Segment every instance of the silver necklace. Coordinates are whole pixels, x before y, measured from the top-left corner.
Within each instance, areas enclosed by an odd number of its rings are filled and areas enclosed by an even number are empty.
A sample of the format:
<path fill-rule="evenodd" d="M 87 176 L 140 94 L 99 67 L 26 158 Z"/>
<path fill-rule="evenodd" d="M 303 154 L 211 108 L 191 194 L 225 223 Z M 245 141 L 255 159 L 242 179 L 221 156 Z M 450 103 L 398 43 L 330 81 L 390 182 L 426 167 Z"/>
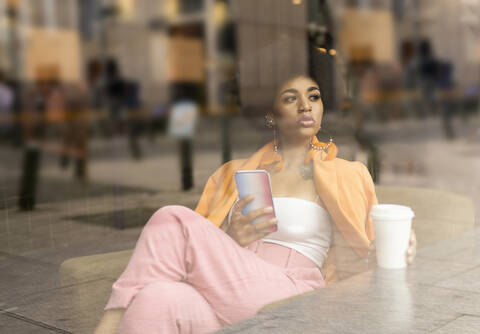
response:
<path fill-rule="evenodd" d="M 298 167 L 298 171 L 301 176 L 304 180 L 308 180 L 313 178 L 313 172 L 312 163 L 307 164 L 309 165 L 302 165 Z"/>
<path fill-rule="evenodd" d="M 302 165 L 297 167 L 299 173 L 303 179 L 308 180 L 313 178 L 313 167 L 311 162 L 307 165 Z M 327 145 L 320 147 L 315 146 L 312 141 L 312 138 L 310 141 L 309 148 L 317 151 L 321 151 L 326 154 L 328 153 L 328 150 L 333 140 L 331 137 Z M 275 140 L 274 149 L 275 153 L 279 152 L 278 151 L 278 146 Z"/>
<path fill-rule="evenodd" d="M 307 165 L 303 165 L 298 167 L 298 170 L 303 179 L 307 180 L 313 178 L 313 169 L 312 162 L 311 162 Z M 310 141 L 310 148 L 315 150 L 317 151 L 321 151 L 325 154 L 327 154 L 333 140 L 331 137 L 327 145 L 320 147 L 315 146 L 312 142 L 312 138 Z"/>

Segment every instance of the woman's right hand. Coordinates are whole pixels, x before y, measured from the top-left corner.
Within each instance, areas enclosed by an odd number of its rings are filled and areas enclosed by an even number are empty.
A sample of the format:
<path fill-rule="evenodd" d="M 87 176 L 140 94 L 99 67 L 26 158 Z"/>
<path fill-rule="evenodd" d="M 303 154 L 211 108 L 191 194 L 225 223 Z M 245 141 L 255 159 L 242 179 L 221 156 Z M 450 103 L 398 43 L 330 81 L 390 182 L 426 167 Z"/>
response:
<path fill-rule="evenodd" d="M 253 220 L 261 216 L 273 212 L 273 208 L 270 207 L 254 210 L 245 215 L 242 214 L 242 209 L 255 198 L 252 194 L 244 197 L 234 204 L 230 222 L 226 232 L 229 236 L 237 242 L 240 246 L 244 247 L 262 238 L 271 233 L 267 229 L 277 224 L 277 218 L 268 219 L 256 224 L 250 224 Z"/>

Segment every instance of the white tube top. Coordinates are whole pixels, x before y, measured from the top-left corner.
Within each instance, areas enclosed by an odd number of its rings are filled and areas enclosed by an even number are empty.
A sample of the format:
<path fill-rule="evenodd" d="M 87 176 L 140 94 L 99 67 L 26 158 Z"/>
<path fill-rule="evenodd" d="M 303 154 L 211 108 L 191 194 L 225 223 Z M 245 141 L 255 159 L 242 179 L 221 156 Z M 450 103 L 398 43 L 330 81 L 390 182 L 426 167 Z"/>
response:
<path fill-rule="evenodd" d="M 273 201 L 276 217 L 278 221 L 277 231 L 270 234 L 261 240 L 265 242 L 276 243 L 294 249 L 310 259 L 320 267 L 322 267 L 327 255 L 330 246 L 332 233 L 331 218 L 328 212 L 315 202 L 291 197 L 274 197 Z"/>

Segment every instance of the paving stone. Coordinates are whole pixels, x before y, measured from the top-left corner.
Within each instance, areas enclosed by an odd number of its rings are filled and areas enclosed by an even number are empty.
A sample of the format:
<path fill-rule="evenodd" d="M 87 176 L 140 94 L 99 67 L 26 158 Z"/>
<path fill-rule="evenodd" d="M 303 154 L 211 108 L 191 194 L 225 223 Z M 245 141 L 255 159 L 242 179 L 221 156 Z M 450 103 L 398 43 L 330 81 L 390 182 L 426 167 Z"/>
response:
<path fill-rule="evenodd" d="M 431 333 L 440 334 L 460 333 L 465 334 L 477 334 L 480 329 L 480 317 L 464 315 L 440 328 Z"/>
<path fill-rule="evenodd" d="M 5 304 L 4 308 L 16 307 L 23 302 L 24 298 L 29 295 L 38 291 L 44 291 L 60 287 L 58 276 L 58 266 L 25 257 L 3 253 L 4 257 L 0 261 L 0 293 L 1 291 L 0 301 Z"/>
<path fill-rule="evenodd" d="M 473 292 L 478 293 L 480 298 L 480 279 L 479 281 L 480 275 L 480 265 L 470 270 L 465 272 L 461 274 L 456 275 L 448 279 L 439 282 L 435 285 L 441 287 Z M 480 305 L 480 299 L 479 300 Z"/>
<path fill-rule="evenodd" d="M 77 334 L 88 333 L 92 333 L 103 313 L 103 308 L 106 304 L 105 295 L 103 291 L 110 290 L 112 285 L 112 280 L 98 279 L 92 281 L 70 286 L 37 292 L 26 296 L 19 305 L 15 313 L 27 318 L 58 328 Z M 86 289 L 92 293 L 87 295 L 79 293 Z M 82 285 L 82 289 L 78 289 L 79 285 Z M 95 293 L 95 291 L 102 291 L 101 293 Z"/>
<path fill-rule="evenodd" d="M 402 281 L 406 279 L 411 283 L 417 283 L 427 285 L 433 285 L 441 281 L 463 273 L 476 267 L 476 264 L 463 263 L 449 262 L 418 257 L 409 268 L 396 270 L 377 268 L 372 272 L 361 274 L 362 275 L 372 275 L 384 279 L 400 280 Z"/>
<path fill-rule="evenodd" d="M 68 333 L 67 331 L 51 329 L 47 327 L 42 327 L 42 323 L 37 323 L 28 319 L 16 318 L 16 317 L 3 314 L 0 313 L 0 328 L 2 333 L 29 334 L 45 334 L 64 333 Z"/>

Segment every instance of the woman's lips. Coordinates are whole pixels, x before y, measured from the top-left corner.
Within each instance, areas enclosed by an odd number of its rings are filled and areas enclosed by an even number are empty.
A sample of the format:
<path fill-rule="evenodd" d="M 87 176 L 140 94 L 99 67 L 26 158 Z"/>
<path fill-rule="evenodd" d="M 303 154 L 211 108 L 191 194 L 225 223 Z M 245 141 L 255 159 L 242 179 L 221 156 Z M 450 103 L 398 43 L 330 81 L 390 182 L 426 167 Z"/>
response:
<path fill-rule="evenodd" d="M 308 116 L 302 116 L 298 121 L 299 125 L 303 127 L 312 127 L 315 123 L 314 119 L 312 117 Z"/>

